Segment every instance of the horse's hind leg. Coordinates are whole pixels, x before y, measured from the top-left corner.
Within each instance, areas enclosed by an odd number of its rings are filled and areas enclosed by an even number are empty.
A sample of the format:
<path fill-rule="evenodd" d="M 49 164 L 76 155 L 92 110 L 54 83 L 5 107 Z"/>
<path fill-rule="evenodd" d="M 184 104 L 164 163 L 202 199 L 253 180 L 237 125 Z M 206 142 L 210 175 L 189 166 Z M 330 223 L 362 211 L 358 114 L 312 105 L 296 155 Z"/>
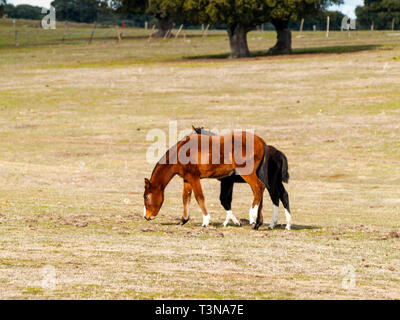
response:
<path fill-rule="evenodd" d="M 291 228 L 291 217 L 289 201 L 289 197 L 287 192 L 282 183 L 281 182 L 280 191 L 280 198 L 285 209 L 286 225 L 286 230 L 290 230 Z"/>
<path fill-rule="evenodd" d="M 225 178 L 221 180 L 220 202 L 226 211 L 226 218 L 223 224 L 224 227 L 228 224 L 231 219 L 235 224 L 240 226 L 240 223 L 234 215 L 231 209 L 232 198 L 234 182 L 233 179 L 229 178 Z"/>
<path fill-rule="evenodd" d="M 192 188 L 192 187 L 188 181 L 184 180 L 184 186 L 182 196 L 183 200 L 183 204 L 184 212 L 180 222 L 180 225 L 183 225 L 189 221 L 189 206 L 191 198 Z"/>
<path fill-rule="evenodd" d="M 278 221 L 278 216 L 279 200 L 279 196 L 276 191 L 276 190 L 273 189 L 268 191 L 270 191 L 270 196 L 271 200 L 273 203 L 273 211 L 271 224 L 269 226 L 270 229 L 272 229 L 277 225 Z"/>
<path fill-rule="evenodd" d="M 257 230 L 261 226 L 263 222 L 262 209 L 262 204 L 263 192 L 266 186 L 258 179 L 257 175 L 253 172 L 252 174 L 248 175 L 243 175 L 242 178 L 251 186 L 253 193 L 254 198 L 253 201 L 252 206 L 249 212 L 249 216 L 250 224 L 255 223 L 253 229 Z"/>
<path fill-rule="evenodd" d="M 209 224 L 210 220 L 210 216 L 207 211 L 205 204 L 204 196 L 199 178 L 193 178 L 189 180 L 189 181 L 193 189 L 194 194 L 197 201 L 202 211 L 203 215 L 203 221 L 202 226 L 206 228 Z"/>

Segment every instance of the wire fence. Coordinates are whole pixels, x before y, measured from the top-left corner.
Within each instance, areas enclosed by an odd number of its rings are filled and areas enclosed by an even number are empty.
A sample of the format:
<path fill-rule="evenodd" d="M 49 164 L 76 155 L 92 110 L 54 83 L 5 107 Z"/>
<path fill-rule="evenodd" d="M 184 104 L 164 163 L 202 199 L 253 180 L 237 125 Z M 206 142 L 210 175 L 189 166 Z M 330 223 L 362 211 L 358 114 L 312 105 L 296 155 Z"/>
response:
<path fill-rule="evenodd" d="M 151 35 L 157 31 L 158 27 L 157 20 L 149 16 L 141 16 L 136 19 L 123 19 L 123 17 L 119 17 L 112 20 L 103 20 L 90 24 L 80 23 L 65 21 L 57 21 L 56 29 L 43 29 L 40 20 L 4 19 L 0 19 L 0 47 L 18 46 L 32 46 L 74 43 L 84 43 L 91 44 L 93 41 L 104 40 L 120 42 L 125 39 L 152 39 Z M 203 37 L 213 35 L 226 35 L 225 30 L 225 26 L 221 25 L 174 25 L 173 29 L 169 30 L 169 36 L 174 37 Z M 335 24 L 333 27 L 328 16 L 325 23 L 320 23 L 318 29 L 315 24 L 312 29 L 314 31 L 325 31 L 328 38 L 330 31 L 340 30 Z M 264 23 L 254 29 L 262 32 L 267 31 L 274 31 L 274 27 L 268 23 Z M 306 31 L 304 18 L 299 23 L 291 26 L 291 29 L 300 32 Z M 391 30 L 395 31 L 395 23 L 391 23 Z M 375 31 L 372 26 L 371 31 Z"/>

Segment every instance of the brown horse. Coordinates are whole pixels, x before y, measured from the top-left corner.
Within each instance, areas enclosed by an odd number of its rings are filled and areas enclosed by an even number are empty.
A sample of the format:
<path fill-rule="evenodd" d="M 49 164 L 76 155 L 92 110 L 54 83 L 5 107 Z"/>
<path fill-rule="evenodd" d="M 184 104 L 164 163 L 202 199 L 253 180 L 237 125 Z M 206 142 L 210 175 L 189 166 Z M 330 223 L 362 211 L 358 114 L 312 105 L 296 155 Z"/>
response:
<path fill-rule="evenodd" d="M 193 134 L 186 137 L 168 150 L 155 167 L 151 176 L 150 180 L 145 178 L 144 205 L 144 218 L 149 221 L 156 217 L 164 201 L 164 191 L 167 185 L 174 176 L 178 175 L 184 180 L 183 197 L 184 212 L 181 221 L 182 226 L 189 220 L 188 208 L 192 190 L 203 214 L 203 227 L 209 226 L 210 216 L 206 208 L 200 179 L 207 178 L 222 178 L 237 173 L 249 184 L 253 192 L 253 202 L 249 213 L 250 217 L 256 218 L 256 222 L 253 228 L 257 229 L 263 224 L 262 207 L 263 192 L 266 186 L 256 175 L 258 167 L 267 161 L 265 152 L 266 144 L 260 137 L 248 132 L 235 132 L 220 136 L 212 136 Z"/>

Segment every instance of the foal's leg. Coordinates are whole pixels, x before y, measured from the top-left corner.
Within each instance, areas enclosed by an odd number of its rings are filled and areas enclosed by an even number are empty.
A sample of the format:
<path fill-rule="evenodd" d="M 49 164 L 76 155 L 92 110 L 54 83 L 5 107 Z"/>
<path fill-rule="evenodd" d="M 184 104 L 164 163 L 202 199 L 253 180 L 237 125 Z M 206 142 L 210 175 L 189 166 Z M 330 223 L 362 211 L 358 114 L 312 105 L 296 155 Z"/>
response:
<path fill-rule="evenodd" d="M 233 179 L 229 178 L 225 178 L 221 180 L 220 202 L 226 211 L 226 218 L 223 224 L 224 227 L 228 224 L 231 219 L 235 224 L 240 226 L 240 223 L 234 215 L 231 209 L 232 198 L 234 182 Z"/>
<path fill-rule="evenodd" d="M 183 225 L 189 221 L 189 206 L 191 198 L 192 188 L 192 187 L 188 181 L 184 180 L 184 186 L 182 195 L 183 201 L 183 205 L 184 211 L 183 215 L 181 219 L 180 225 Z"/>
<path fill-rule="evenodd" d="M 249 216 L 250 224 L 255 223 L 253 229 L 257 230 L 261 226 L 263 221 L 262 210 L 262 201 L 263 193 L 265 186 L 258 178 L 255 172 L 249 175 L 243 175 L 242 178 L 251 186 L 253 193 L 254 198 L 253 201 L 252 206 L 249 212 Z"/>
<path fill-rule="evenodd" d="M 280 198 L 285 209 L 286 225 L 286 230 L 291 230 L 291 218 L 289 202 L 289 197 L 287 192 L 282 183 L 281 182 L 280 191 Z"/>
<path fill-rule="evenodd" d="M 199 178 L 192 178 L 190 181 L 196 199 L 202 211 L 203 215 L 203 221 L 202 226 L 206 228 L 209 224 L 210 220 L 210 216 L 207 211 L 205 204 L 204 197 L 201 185 L 200 180 Z"/>
<path fill-rule="evenodd" d="M 279 194 L 277 190 L 276 191 L 276 186 L 275 184 L 271 186 L 270 187 L 269 192 L 271 200 L 273 204 L 273 212 L 271 224 L 269 226 L 270 229 L 272 229 L 277 225 L 278 219 L 279 198 Z"/>

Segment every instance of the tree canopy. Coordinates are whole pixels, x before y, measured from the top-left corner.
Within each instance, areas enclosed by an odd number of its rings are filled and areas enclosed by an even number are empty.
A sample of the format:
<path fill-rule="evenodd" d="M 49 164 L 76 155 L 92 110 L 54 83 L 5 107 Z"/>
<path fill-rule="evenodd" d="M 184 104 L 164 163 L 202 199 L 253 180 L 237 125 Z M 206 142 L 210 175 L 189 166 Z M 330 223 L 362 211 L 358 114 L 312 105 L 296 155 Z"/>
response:
<path fill-rule="evenodd" d="M 96 21 L 97 19 L 98 12 L 102 10 L 106 6 L 106 1 L 98 0 L 55 0 L 50 4 L 55 7 L 58 20 L 66 20 L 78 22 L 83 22 L 90 23 Z"/>
<path fill-rule="evenodd" d="M 110 4 L 111 8 L 115 10 L 118 13 L 141 14 L 142 14 L 146 13 L 148 6 L 148 0 L 111 0 Z"/>
<path fill-rule="evenodd" d="M 343 3 L 343 0 L 267 0 L 270 7 L 269 16 L 269 20 L 274 26 L 277 32 L 277 41 L 274 47 L 269 50 L 269 54 L 287 54 L 292 52 L 291 35 L 289 27 L 289 22 L 292 20 L 298 20 L 302 18 L 314 17 L 322 13 L 325 13 L 328 7 L 333 4 L 339 4 Z"/>
<path fill-rule="evenodd" d="M 400 19 L 400 0 L 364 0 L 364 6 L 358 6 L 356 9 L 358 28 L 363 29 L 369 29 L 373 23 L 375 29 L 392 29 L 392 23 L 395 18 L 395 22 L 399 23 Z"/>
<path fill-rule="evenodd" d="M 3 14 L 0 7 L 0 16 L 6 13 L 9 18 L 22 19 L 27 19 L 38 20 L 43 18 L 43 14 L 41 12 L 42 8 L 37 6 L 26 5 L 24 4 L 15 6 L 11 4 L 4 4 L 3 9 Z"/>
<path fill-rule="evenodd" d="M 4 13 L 4 9 L 6 4 L 6 0 L 0 0 L 0 18 L 2 17 Z"/>
<path fill-rule="evenodd" d="M 209 23 L 226 24 L 230 43 L 231 53 L 231 57 L 246 57 L 250 55 L 247 42 L 247 33 L 258 25 L 268 21 L 269 7 L 268 0 L 234 0 L 230 1 L 222 0 L 202 0 L 198 1 L 194 0 L 186 0 L 183 6 L 185 12 L 184 16 L 192 22 L 197 23 Z"/>
<path fill-rule="evenodd" d="M 149 0 L 149 11 L 155 14 L 162 15 L 166 17 L 173 17 L 181 21 L 189 21 L 193 23 L 201 23 L 226 24 L 229 37 L 232 57 L 244 57 L 250 55 L 247 43 L 247 33 L 258 25 L 267 22 L 271 22 L 274 26 L 277 32 L 277 43 L 270 51 L 271 54 L 291 53 L 291 34 L 289 28 L 289 21 L 322 13 L 329 5 L 334 4 L 342 3 L 344 0 Z"/>

